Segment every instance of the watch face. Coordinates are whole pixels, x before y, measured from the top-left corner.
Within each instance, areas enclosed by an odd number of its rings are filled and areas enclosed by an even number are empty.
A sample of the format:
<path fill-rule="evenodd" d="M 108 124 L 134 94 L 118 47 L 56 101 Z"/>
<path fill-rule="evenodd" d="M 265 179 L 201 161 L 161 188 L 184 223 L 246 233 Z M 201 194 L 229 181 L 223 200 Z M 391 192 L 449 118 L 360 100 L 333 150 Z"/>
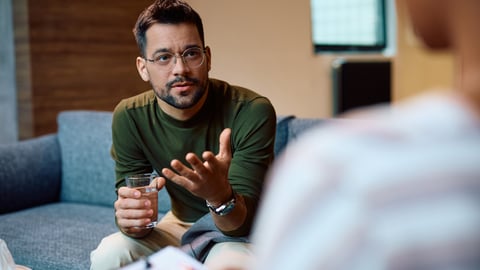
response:
<path fill-rule="evenodd" d="M 229 213 L 233 210 L 235 206 L 235 202 L 233 201 L 231 201 L 225 205 L 222 205 L 222 209 L 219 210 L 218 207 L 215 212 L 215 213 L 221 216 L 225 215 Z"/>
<path fill-rule="evenodd" d="M 229 213 L 234 209 L 236 201 L 236 196 L 234 192 L 233 195 L 232 199 L 225 203 L 217 207 L 215 207 L 207 202 L 206 203 L 208 208 L 212 210 L 215 214 L 222 216 L 223 216 Z"/>

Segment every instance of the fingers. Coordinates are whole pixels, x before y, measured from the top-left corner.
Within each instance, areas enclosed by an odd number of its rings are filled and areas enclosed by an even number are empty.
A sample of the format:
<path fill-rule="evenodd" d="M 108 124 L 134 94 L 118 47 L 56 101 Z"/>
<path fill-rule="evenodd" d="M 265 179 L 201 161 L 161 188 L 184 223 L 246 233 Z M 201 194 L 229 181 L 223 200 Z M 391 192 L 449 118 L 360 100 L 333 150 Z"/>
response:
<path fill-rule="evenodd" d="M 205 151 L 202 155 L 203 159 L 206 161 L 205 164 L 206 167 L 214 171 L 215 171 L 229 165 L 232 157 L 231 150 L 231 128 L 226 128 L 221 132 L 219 139 L 219 153 L 215 156 L 211 151 Z"/>
<path fill-rule="evenodd" d="M 188 153 L 186 156 L 187 163 L 188 161 L 192 167 L 193 171 L 189 169 L 188 168 L 189 173 L 193 173 L 192 174 L 196 173 L 202 175 L 208 173 L 208 168 L 206 168 L 204 164 L 196 155 L 192 153 Z M 181 175 L 183 175 L 187 177 L 187 175 L 183 174 Z"/>
<path fill-rule="evenodd" d="M 189 153 L 186 157 L 187 162 L 189 162 L 193 169 L 191 169 L 178 160 L 173 160 L 170 165 L 175 172 L 167 168 L 163 168 L 162 172 L 164 176 L 178 184 L 184 186 L 186 189 L 190 182 L 197 182 L 201 179 L 198 176 L 206 172 L 206 168 L 203 165 L 201 160 L 193 153 Z"/>
<path fill-rule="evenodd" d="M 231 133 L 231 128 L 226 128 L 221 132 L 219 139 L 219 152 L 216 157 L 211 151 L 206 151 L 202 154 L 202 158 L 207 162 L 202 162 L 198 156 L 193 153 L 188 153 L 185 158 L 187 162 L 191 165 L 191 169 L 178 160 L 172 160 L 171 166 L 178 174 L 174 173 L 173 171 L 166 168 L 161 171 L 166 177 L 170 179 L 180 175 L 184 177 L 193 181 L 200 175 L 206 175 L 211 172 L 211 168 L 209 168 L 208 163 L 212 163 L 214 164 L 218 163 L 218 159 L 230 161 L 231 157 L 231 145 L 230 141 Z"/>
<path fill-rule="evenodd" d="M 215 155 L 211 152 L 210 151 L 206 151 L 202 154 L 202 158 L 206 161 L 203 164 L 204 167 L 209 169 L 210 170 L 214 170 L 218 167 L 219 163 L 219 161 Z"/>
<path fill-rule="evenodd" d="M 166 182 L 165 178 L 161 177 L 156 177 L 149 186 L 154 187 L 159 191 L 164 187 Z"/>
<path fill-rule="evenodd" d="M 162 174 L 167 178 L 175 183 L 188 189 L 187 187 L 188 183 L 184 177 L 180 175 L 179 175 L 170 169 L 166 168 L 165 168 L 163 169 L 162 170 Z"/>
<path fill-rule="evenodd" d="M 193 187 L 193 183 L 184 177 L 177 174 L 170 170 L 171 169 L 164 168 L 162 171 L 163 174 L 173 182 L 182 187 L 192 192 Z"/>
<path fill-rule="evenodd" d="M 186 162 L 190 163 L 190 168 L 178 160 L 172 160 L 170 165 L 172 169 L 166 168 L 162 169 L 162 174 L 167 178 L 198 196 L 200 196 L 211 193 L 211 186 L 218 186 L 218 184 L 223 185 L 226 181 L 228 184 L 228 168 L 232 159 L 231 146 L 231 129 L 226 127 L 219 136 L 219 153 L 216 155 L 210 151 L 206 151 L 202 154 L 203 162 L 198 156 L 193 153 L 188 153 L 185 157 Z"/>
<path fill-rule="evenodd" d="M 118 191 L 118 198 L 114 205 L 115 209 L 115 213 L 117 220 L 118 225 L 122 228 L 127 228 L 134 227 L 143 226 L 151 222 L 151 218 L 153 215 L 153 209 L 150 200 L 146 199 L 142 199 L 140 191 L 132 188 L 125 187 L 121 187 Z"/>
<path fill-rule="evenodd" d="M 127 210 L 117 210 L 115 214 L 117 218 L 117 222 L 119 226 L 123 228 L 144 226 L 152 221 L 151 220 L 151 219 L 153 215 L 153 210 L 151 209 L 131 209 Z"/>
<path fill-rule="evenodd" d="M 195 177 L 195 172 L 181 162 L 177 160 L 173 160 L 170 165 L 178 174 L 185 177 L 190 179 L 194 177 Z M 187 154 L 188 159 L 186 160 L 191 164 L 193 168 L 198 167 L 198 164 L 202 162 L 193 154 L 189 153 L 190 154 Z"/>
<path fill-rule="evenodd" d="M 131 210 L 147 210 L 151 209 L 151 204 L 150 200 L 146 199 L 141 199 L 141 196 L 137 198 L 133 198 L 133 197 L 129 198 L 125 197 L 120 197 L 120 194 L 119 197 L 115 203 L 113 204 L 118 213 L 118 211 L 123 212 Z M 127 217 L 125 218 L 129 218 L 134 217 L 129 214 L 125 215 L 121 215 Z"/>
<path fill-rule="evenodd" d="M 141 196 L 141 192 L 135 189 L 126 187 L 121 187 L 120 189 L 119 187 L 118 194 L 119 198 L 134 198 L 139 199 Z"/>
<path fill-rule="evenodd" d="M 219 151 L 218 156 L 221 158 L 227 158 L 231 157 L 231 129 L 229 128 L 225 128 L 220 135 L 219 142 Z"/>

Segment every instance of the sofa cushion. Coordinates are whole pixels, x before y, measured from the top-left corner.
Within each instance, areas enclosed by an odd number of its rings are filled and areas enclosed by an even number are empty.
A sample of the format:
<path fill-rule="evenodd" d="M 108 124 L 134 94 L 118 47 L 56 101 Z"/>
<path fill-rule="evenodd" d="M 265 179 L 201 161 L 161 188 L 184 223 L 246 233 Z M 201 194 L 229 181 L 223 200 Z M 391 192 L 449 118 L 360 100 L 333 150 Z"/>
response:
<path fill-rule="evenodd" d="M 0 238 L 5 241 L 16 263 L 27 266 L 33 269 L 44 269 L 55 270 L 60 269 L 79 270 L 90 269 L 90 252 L 97 247 L 103 237 L 118 231 L 114 219 L 113 208 L 100 206 L 71 203 L 54 203 L 6 214 L 1 216 L 0 229 Z"/>
<path fill-rule="evenodd" d="M 60 164 L 61 165 L 59 144 L 56 135 L 51 134 L 15 143 L 0 145 L 0 177 L 1 181 L 0 194 L 0 214 L 18 210 L 50 202 L 58 201 L 60 190 L 61 177 Z"/>
<path fill-rule="evenodd" d="M 297 139 L 300 135 L 309 129 L 321 124 L 325 120 L 318 118 L 298 118 L 292 115 L 286 116 L 278 116 L 277 119 L 276 135 L 275 144 L 274 148 L 275 156 L 278 156 L 290 142 Z"/>
<path fill-rule="evenodd" d="M 114 162 L 110 155 L 110 150 L 112 142 L 111 135 L 112 112 L 86 111 L 65 111 L 60 113 L 57 119 L 58 125 L 58 137 L 60 145 L 62 158 L 62 187 L 60 195 L 62 201 L 75 202 L 112 206 L 116 198 L 115 187 Z"/>
<path fill-rule="evenodd" d="M 284 149 L 287 144 L 289 136 L 289 122 L 296 117 L 292 115 L 281 115 L 277 117 L 276 136 L 275 140 L 274 149 L 275 156 L 276 156 Z"/>
<path fill-rule="evenodd" d="M 291 121 L 289 121 L 288 126 L 288 139 L 289 143 L 294 140 L 296 140 L 306 131 L 312 128 L 314 128 L 321 124 L 325 122 L 326 120 L 318 118 L 296 118 Z"/>

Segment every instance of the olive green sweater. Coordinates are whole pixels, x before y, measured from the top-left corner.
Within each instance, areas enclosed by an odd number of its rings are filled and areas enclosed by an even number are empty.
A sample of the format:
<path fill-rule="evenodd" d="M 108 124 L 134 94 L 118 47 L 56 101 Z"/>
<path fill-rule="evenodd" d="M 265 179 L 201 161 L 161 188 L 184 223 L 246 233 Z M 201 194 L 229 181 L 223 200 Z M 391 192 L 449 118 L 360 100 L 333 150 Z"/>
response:
<path fill-rule="evenodd" d="M 202 109 L 193 117 L 186 121 L 179 121 L 165 114 L 158 105 L 153 89 L 122 101 L 115 108 L 112 127 L 113 144 L 111 154 L 116 163 L 116 189 L 125 185 L 124 176 L 135 173 L 150 172 L 154 169 L 159 173 L 164 168 L 170 168 L 171 159 L 177 159 L 188 165 L 184 156 L 191 151 L 200 157 L 203 151 L 219 152 L 219 135 L 224 128 L 232 128 L 231 143 L 232 159 L 229 171 L 229 180 L 234 190 L 245 197 L 249 215 L 243 226 L 235 234 L 246 235 L 250 230 L 257 207 L 267 169 L 273 160 L 273 155 L 276 121 L 275 111 L 269 100 L 248 89 L 230 85 L 220 80 L 210 79 L 207 99 Z M 183 221 L 194 222 L 209 211 L 204 200 L 193 195 L 187 190 L 167 179 L 166 187 L 172 201 L 172 212 Z"/>

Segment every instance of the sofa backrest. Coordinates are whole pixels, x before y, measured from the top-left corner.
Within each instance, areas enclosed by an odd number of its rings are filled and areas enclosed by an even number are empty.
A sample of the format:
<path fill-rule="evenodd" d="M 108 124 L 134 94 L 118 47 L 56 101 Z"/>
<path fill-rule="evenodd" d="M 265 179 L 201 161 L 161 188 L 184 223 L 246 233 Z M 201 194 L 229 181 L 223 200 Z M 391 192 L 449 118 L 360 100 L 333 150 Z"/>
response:
<path fill-rule="evenodd" d="M 47 203 L 56 202 L 59 198 L 61 172 L 60 168 L 61 164 L 59 145 L 56 134 L 50 134 L 36 138 L 8 144 L 0 144 L 0 214 L 11 212 Z M 35 191 L 33 194 L 30 186 L 34 186 Z"/>
<path fill-rule="evenodd" d="M 57 119 L 58 127 L 58 138 L 60 145 L 62 160 L 62 178 L 60 198 L 64 201 L 95 204 L 112 206 L 116 198 L 115 189 L 114 162 L 110 156 L 112 115 L 110 112 L 88 111 L 64 111 L 59 114 Z"/>
<path fill-rule="evenodd" d="M 60 199 L 64 201 L 112 206 L 117 197 L 115 191 L 115 181 L 114 162 L 110 155 L 112 140 L 111 126 L 112 122 L 112 112 L 96 111 L 63 111 L 57 116 L 58 130 L 58 138 L 60 145 L 62 160 L 62 186 L 60 194 Z M 166 213 L 171 208 L 170 199 L 165 189 L 162 189 L 159 193 L 159 212 Z"/>
<path fill-rule="evenodd" d="M 295 140 L 303 133 L 309 129 L 321 124 L 326 120 L 319 118 L 298 118 L 292 115 L 281 115 L 277 117 L 276 137 L 275 142 L 275 156 L 278 156 L 286 148 L 287 144 Z"/>

